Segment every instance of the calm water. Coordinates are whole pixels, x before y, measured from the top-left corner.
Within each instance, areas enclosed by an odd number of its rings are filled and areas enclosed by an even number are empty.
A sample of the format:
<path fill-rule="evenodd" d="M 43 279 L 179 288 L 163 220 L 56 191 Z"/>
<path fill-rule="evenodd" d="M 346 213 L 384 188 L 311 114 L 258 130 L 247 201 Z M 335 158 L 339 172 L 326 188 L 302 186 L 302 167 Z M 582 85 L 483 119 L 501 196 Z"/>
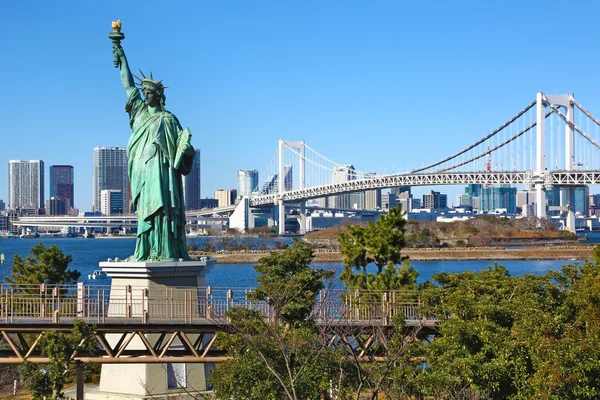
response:
<path fill-rule="evenodd" d="M 52 238 L 38 238 L 36 239 L 0 239 L 0 252 L 5 254 L 5 264 L 0 266 L 0 282 L 4 282 L 4 276 L 10 273 L 10 269 L 14 255 L 18 254 L 24 258 L 37 243 L 42 242 L 47 246 L 56 245 L 66 254 L 72 254 L 73 260 L 70 265 L 70 269 L 76 269 L 81 272 L 81 281 L 87 281 L 87 275 L 92 273 L 93 269 L 98 269 L 98 262 L 117 257 L 123 260 L 134 252 L 135 240 L 130 238 L 114 239 Z M 255 285 L 256 274 L 251 264 L 218 264 L 207 273 L 207 284 L 216 287 L 250 287 Z M 419 271 L 419 282 L 430 279 L 431 274 L 443 271 L 450 272 L 459 272 L 467 270 L 478 271 L 492 265 L 494 261 L 414 261 L 410 264 Z M 541 275 L 550 270 L 558 270 L 562 265 L 576 261 L 554 260 L 505 260 L 498 263 L 507 267 L 512 275 L 520 275 L 526 273 Z M 207 239 L 191 239 L 199 245 Z M 285 242 L 291 242 L 290 238 L 285 238 Z M 332 265 L 328 268 L 335 268 L 339 266 Z"/>

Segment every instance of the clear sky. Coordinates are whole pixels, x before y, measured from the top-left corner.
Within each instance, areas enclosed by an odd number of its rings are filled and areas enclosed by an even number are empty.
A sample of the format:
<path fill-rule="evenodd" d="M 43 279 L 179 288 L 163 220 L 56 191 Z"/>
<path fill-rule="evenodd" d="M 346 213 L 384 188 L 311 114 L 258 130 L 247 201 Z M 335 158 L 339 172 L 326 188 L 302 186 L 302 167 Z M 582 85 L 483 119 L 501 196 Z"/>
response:
<path fill-rule="evenodd" d="M 215 189 L 237 187 L 237 169 L 265 170 L 275 151 L 278 138 L 294 141 L 304 138 L 311 147 L 338 163 L 352 163 L 359 171 L 396 172 L 435 161 L 461 149 L 490 132 L 535 99 L 536 91 L 554 94 L 573 92 L 579 102 L 596 115 L 600 115 L 600 84 L 598 19 L 600 2 L 594 1 L 309 1 L 37 1 L 8 1 L 2 5 L 0 127 L 0 199 L 8 200 L 8 160 L 42 159 L 49 165 L 68 164 L 75 166 L 75 206 L 87 211 L 92 201 L 93 148 L 97 146 L 126 146 L 130 132 L 124 108 L 125 97 L 108 38 L 112 21 L 121 18 L 126 39 L 122 43 L 133 71 L 151 71 L 167 85 L 167 106 L 193 133 L 192 143 L 202 151 L 202 197 L 211 197 Z"/>

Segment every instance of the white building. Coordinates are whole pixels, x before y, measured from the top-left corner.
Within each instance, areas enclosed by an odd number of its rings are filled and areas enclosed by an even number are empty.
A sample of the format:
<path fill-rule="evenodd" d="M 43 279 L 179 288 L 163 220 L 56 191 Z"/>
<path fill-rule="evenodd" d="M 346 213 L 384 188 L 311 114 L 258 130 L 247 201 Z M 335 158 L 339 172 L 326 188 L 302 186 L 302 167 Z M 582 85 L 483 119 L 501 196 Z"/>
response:
<path fill-rule="evenodd" d="M 40 160 L 23 161 L 17 160 L 9 160 L 9 209 L 27 208 L 42 209 L 45 203 L 44 192 L 45 183 L 44 180 L 44 161 Z"/>
<path fill-rule="evenodd" d="M 107 216 L 123 214 L 123 195 L 121 190 L 113 189 L 106 189 L 101 191 L 101 206 L 100 210 L 102 214 Z"/>

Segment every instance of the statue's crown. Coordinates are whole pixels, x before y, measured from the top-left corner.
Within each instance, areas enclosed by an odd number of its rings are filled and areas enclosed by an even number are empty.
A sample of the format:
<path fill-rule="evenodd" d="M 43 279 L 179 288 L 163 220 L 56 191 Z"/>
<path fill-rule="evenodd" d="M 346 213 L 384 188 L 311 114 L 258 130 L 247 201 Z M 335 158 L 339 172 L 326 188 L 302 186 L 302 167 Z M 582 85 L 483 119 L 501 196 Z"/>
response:
<path fill-rule="evenodd" d="M 140 73 L 144 79 L 142 79 L 134 75 L 133 76 L 141 82 L 135 84 L 143 89 L 147 89 L 152 90 L 160 94 L 160 95 L 164 95 L 164 89 L 169 87 L 162 84 L 162 80 L 157 81 L 153 79 L 152 71 L 148 79 L 140 69 Z"/>

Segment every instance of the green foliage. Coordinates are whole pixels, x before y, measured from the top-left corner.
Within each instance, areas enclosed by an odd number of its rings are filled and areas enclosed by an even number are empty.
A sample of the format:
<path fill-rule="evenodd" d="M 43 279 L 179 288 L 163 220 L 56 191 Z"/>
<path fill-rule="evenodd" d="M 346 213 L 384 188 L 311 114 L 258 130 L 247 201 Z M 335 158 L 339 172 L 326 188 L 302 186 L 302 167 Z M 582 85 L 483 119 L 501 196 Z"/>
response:
<path fill-rule="evenodd" d="M 272 252 L 267 256 L 260 259 L 254 268 L 259 273 L 257 289 L 248 295 L 250 299 L 267 301 L 274 310 L 276 322 L 280 320 L 287 324 L 303 322 L 309 319 L 315 304 L 317 294 L 324 286 L 323 279 L 333 276 L 335 271 L 315 269 L 310 267 L 314 254 L 313 250 L 303 241 L 296 240 L 293 246 L 282 251 Z"/>
<path fill-rule="evenodd" d="M 38 285 L 43 283 L 50 284 L 71 284 L 76 283 L 81 274 L 77 271 L 68 269 L 68 264 L 73 260 L 70 254 L 65 256 L 60 249 L 54 245 L 47 249 L 42 242 L 31 248 L 31 255 L 27 255 L 24 261 L 17 253 L 14 257 L 13 264 L 10 276 L 5 276 L 5 281 L 12 285 Z"/>
<path fill-rule="evenodd" d="M 324 286 L 323 279 L 331 276 L 333 272 L 313 269 L 309 266 L 313 258 L 313 251 L 304 242 L 298 241 L 292 247 L 280 252 L 273 252 L 259 261 L 255 268 L 259 274 L 257 290 L 247 297 L 253 300 L 267 301 L 275 313 L 274 318 L 268 318 L 257 311 L 243 308 L 233 308 L 226 313 L 231 325 L 231 333 L 219 333 L 216 345 L 226 350 L 232 358 L 217 365 L 211 378 L 215 388 L 216 399 L 320 399 L 329 390 L 331 378 L 340 377 L 333 380 L 344 390 L 349 386 L 346 380 L 348 365 L 340 352 L 327 345 L 328 337 L 320 335 L 311 317 L 317 295 Z"/>
<path fill-rule="evenodd" d="M 433 277 L 439 286 L 431 287 L 423 292 L 421 299 L 425 305 L 422 311 L 439 319 L 439 336 L 427 345 L 417 345 L 427 361 L 427 368 L 405 378 L 409 380 L 411 395 L 444 398 L 449 389 L 455 392 L 466 389 L 475 395 L 499 399 L 600 399 L 600 281 L 600 247 L 596 247 L 594 254 L 595 260 L 573 265 L 566 265 L 559 271 L 552 271 L 543 276 L 512 277 L 504 267 L 496 265 L 478 273 L 468 271 L 458 274 L 439 273 Z"/>
<path fill-rule="evenodd" d="M 23 381 L 31 392 L 34 400 L 57 399 L 63 398 L 62 390 L 70 373 L 74 361 L 72 357 L 77 351 L 84 349 L 91 353 L 96 350 L 93 341 L 87 340 L 95 335 L 95 327 L 76 319 L 72 332 L 67 333 L 50 330 L 44 332 L 38 344 L 42 356 L 50 358 L 49 364 L 37 364 L 26 362 L 21 366 L 20 373 Z"/>
<path fill-rule="evenodd" d="M 404 233 L 405 220 L 401 205 L 391 209 L 387 215 L 383 215 L 374 223 L 369 222 L 369 225 L 354 225 L 348 226 L 347 231 L 340 234 L 340 251 L 344 256 L 344 269 L 340 277 L 347 287 L 351 289 L 384 290 L 392 290 L 407 289 L 416 287 L 416 279 L 419 273 L 408 264 L 407 257 L 401 256 L 401 251 L 405 244 Z M 374 263 L 378 269 L 377 274 L 367 273 L 366 268 L 369 263 Z M 400 267 L 396 265 L 403 263 Z"/>

